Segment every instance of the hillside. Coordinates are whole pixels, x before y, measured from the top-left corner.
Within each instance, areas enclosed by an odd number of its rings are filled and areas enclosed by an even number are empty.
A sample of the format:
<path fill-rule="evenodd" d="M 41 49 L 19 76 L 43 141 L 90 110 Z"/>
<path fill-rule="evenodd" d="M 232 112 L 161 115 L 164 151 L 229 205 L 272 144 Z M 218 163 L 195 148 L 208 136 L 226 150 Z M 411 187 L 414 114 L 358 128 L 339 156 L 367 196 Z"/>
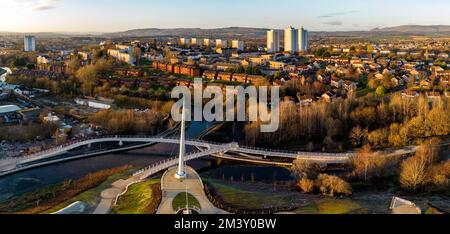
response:
<path fill-rule="evenodd" d="M 377 28 L 372 30 L 371 32 L 384 33 L 393 33 L 414 34 L 450 34 L 450 25 L 404 25 L 402 26 L 391 27 L 383 28 Z"/>
<path fill-rule="evenodd" d="M 173 37 L 209 37 L 213 38 L 217 37 L 224 38 L 255 38 L 265 36 L 267 29 L 261 28 L 232 27 L 226 28 L 209 29 L 191 28 L 185 28 L 163 29 L 150 28 L 146 29 L 140 29 L 130 30 L 122 32 L 110 33 L 105 34 L 102 36 L 109 37 Z"/>

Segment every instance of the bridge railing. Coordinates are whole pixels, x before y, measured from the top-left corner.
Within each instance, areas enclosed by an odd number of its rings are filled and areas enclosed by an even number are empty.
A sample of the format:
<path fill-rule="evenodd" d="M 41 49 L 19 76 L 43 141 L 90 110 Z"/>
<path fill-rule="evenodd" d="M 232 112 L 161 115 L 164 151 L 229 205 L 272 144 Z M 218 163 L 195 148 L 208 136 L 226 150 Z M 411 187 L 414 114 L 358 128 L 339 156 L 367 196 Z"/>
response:
<path fill-rule="evenodd" d="M 42 154 L 46 154 L 54 152 L 58 150 L 75 144 L 92 140 L 110 138 L 128 138 L 135 137 L 156 138 L 164 136 L 174 131 L 178 128 L 179 128 L 180 124 L 178 124 L 171 128 L 166 130 L 158 134 L 151 136 L 146 135 L 138 136 L 139 135 L 135 136 L 113 135 L 106 135 L 91 137 L 87 137 L 68 142 L 64 144 L 58 145 L 54 147 L 49 148 L 36 153 L 26 154 L 24 155 L 27 156 L 38 156 Z"/>
<path fill-rule="evenodd" d="M 35 160 L 39 160 L 41 156 L 46 156 L 63 152 L 71 149 L 76 148 L 93 143 L 97 140 L 107 139 L 111 139 L 111 141 L 120 141 L 124 139 L 148 139 L 149 142 L 152 142 L 152 140 L 159 139 L 174 140 L 174 141 L 180 138 L 172 137 L 148 136 L 140 135 L 142 136 L 125 136 L 119 135 L 109 136 L 105 136 L 93 137 L 81 139 L 76 141 L 72 141 L 62 145 L 48 149 L 35 153 L 26 155 L 24 158 L 29 158 L 34 161 Z M 208 147 L 208 144 L 213 145 L 213 143 L 207 143 L 205 141 L 193 140 L 187 139 L 187 141 L 193 142 L 204 143 L 203 147 Z M 214 143 L 215 146 L 218 143 Z"/>
<path fill-rule="evenodd" d="M 297 152 L 285 150 L 277 149 L 267 149 L 255 147 L 247 146 L 239 146 L 239 148 L 244 149 L 254 150 L 259 151 L 263 151 L 279 153 L 293 154 L 297 154 Z"/>
<path fill-rule="evenodd" d="M 158 172 L 178 164 L 179 157 L 174 157 L 159 162 L 151 165 L 138 171 L 133 174 L 133 176 L 139 176 L 142 178 L 140 179 L 146 178 Z M 185 157 L 185 161 L 188 161 L 202 157 L 212 154 L 214 154 L 222 151 L 226 151 L 226 147 L 220 147 L 216 148 L 203 151 L 194 151 L 186 154 Z"/>
<path fill-rule="evenodd" d="M 244 146 L 239 146 L 239 148 L 245 151 L 246 150 L 264 152 L 268 152 L 270 157 L 270 153 L 291 154 L 291 155 L 311 157 L 350 157 L 354 155 L 353 153 L 330 153 L 310 152 L 303 152 L 297 151 L 297 152 L 285 150 L 271 149 L 260 148 L 256 147 Z"/>

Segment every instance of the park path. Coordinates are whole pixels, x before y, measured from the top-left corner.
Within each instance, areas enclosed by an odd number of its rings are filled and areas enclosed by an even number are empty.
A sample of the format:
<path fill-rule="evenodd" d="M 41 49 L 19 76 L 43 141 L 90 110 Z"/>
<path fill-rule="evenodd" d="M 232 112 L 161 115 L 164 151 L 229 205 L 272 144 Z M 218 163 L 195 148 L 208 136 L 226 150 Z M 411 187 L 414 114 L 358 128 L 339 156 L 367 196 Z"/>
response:
<path fill-rule="evenodd" d="M 140 181 L 139 177 L 135 176 L 125 180 L 121 179 L 113 183 L 111 188 L 106 189 L 101 192 L 101 200 L 100 202 L 93 213 L 94 214 L 106 214 L 110 213 L 113 203 L 117 198 L 119 194 L 124 193 L 122 192 L 126 191 L 127 187 L 128 186 L 139 181 Z"/>
<path fill-rule="evenodd" d="M 202 181 L 200 177 L 196 171 L 190 167 L 186 167 L 187 178 L 181 181 L 174 177 L 178 168 L 174 167 L 167 170 L 163 176 L 161 180 L 162 199 L 160 205 L 158 209 L 157 214 L 175 214 L 176 212 L 173 208 L 172 204 L 173 200 L 178 194 L 186 191 L 186 184 L 187 186 L 187 191 L 192 195 L 199 201 L 201 214 L 228 214 L 228 212 L 222 210 L 215 207 L 208 199 L 204 191 L 204 186 Z"/>

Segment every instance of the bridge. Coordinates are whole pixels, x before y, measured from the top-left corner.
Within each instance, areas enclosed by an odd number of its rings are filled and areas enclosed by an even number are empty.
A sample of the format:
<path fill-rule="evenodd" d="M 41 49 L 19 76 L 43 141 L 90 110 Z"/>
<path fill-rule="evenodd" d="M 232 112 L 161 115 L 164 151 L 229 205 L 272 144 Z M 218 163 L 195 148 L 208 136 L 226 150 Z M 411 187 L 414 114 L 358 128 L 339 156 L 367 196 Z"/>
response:
<path fill-rule="evenodd" d="M 292 152 L 280 150 L 247 147 L 241 146 L 237 143 L 229 143 L 227 144 L 214 142 L 210 142 L 196 139 L 197 140 L 186 140 L 184 144 L 195 147 L 201 151 L 193 153 L 186 158 L 187 161 L 204 157 L 209 155 L 219 157 L 244 161 L 267 162 L 274 158 L 289 160 L 293 160 L 298 158 L 326 164 L 337 164 L 347 162 L 353 153 L 322 153 L 300 152 Z M 174 138 L 154 136 L 101 136 L 99 137 L 91 138 L 73 142 L 23 157 L 0 160 L 0 176 L 2 176 L 35 167 L 49 164 L 92 156 L 89 154 L 78 156 L 66 157 L 54 159 L 54 157 L 62 155 L 80 147 L 88 147 L 94 144 L 105 143 L 116 143 L 121 147 L 125 143 L 153 143 L 180 144 L 180 138 Z M 261 157 L 262 159 L 255 158 L 251 159 L 240 156 L 223 155 L 227 153 L 238 153 L 242 155 L 256 155 Z"/>

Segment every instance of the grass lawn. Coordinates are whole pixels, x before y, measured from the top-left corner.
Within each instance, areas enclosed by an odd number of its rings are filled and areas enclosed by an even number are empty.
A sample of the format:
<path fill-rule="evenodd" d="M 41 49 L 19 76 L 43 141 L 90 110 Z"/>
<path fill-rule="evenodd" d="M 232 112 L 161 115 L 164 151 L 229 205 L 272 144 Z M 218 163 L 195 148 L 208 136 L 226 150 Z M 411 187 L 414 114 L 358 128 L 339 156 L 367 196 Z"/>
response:
<path fill-rule="evenodd" d="M 208 180 L 209 183 L 212 184 L 216 191 L 222 198 L 225 202 L 231 204 L 247 208 L 277 207 L 288 206 L 290 205 L 290 201 L 288 201 L 285 197 L 268 193 L 248 191 L 238 189 L 230 185 L 226 185 L 222 183 L 212 180 Z"/>
<path fill-rule="evenodd" d="M 90 206 L 95 207 L 98 203 L 101 192 L 106 189 L 111 187 L 111 184 L 120 179 L 127 178 L 131 174 L 134 169 L 130 169 L 125 172 L 110 176 L 110 177 L 100 185 L 96 187 L 81 193 L 74 197 L 64 202 L 59 204 L 56 206 L 42 213 L 47 214 L 52 213 L 62 209 L 77 201 L 80 201 L 86 203 Z"/>
<path fill-rule="evenodd" d="M 120 197 L 118 201 L 117 206 L 113 207 L 111 213 L 116 214 L 145 214 L 147 209 L 151 203 L 153 198 L 152 195 L 152 190 L 151 185 L 154 185 L 160 183 L 160 179 L 154 179 L 135 184 L 130 186 L 126 194 Z"/>
<path fill-rule="evenodd" d="M 174 198 L 172 205 L 174 210 L 176 210 L 182 207 L 186 207 L 186 193 L 184 192 L 180 193 Z M 192 195 L 188 193 L 187 195 L 188 197 L 188 201 L 189 207 L 195 206 L 199 208 L 201 208 L 199 203 L 197 199 Z"/>
<path fill-rule="evenodd" d="M 299 208 L 294 211 L 297 214 L 317 214 L 319 211 L 316 205 L 314 204 L 309 204 L 305 206 Z"/>
<path fill-rule="evenodd" d="M 324 199 L 318 201 L 314 203 L 310 203 L 309 205 L 302 207 L 294 211 L 295 213 L 302 214 L 346 214 L 361 209 L 360 205 L 349 200 L 341 200 L 328 198 L 324 198 Z"/>

